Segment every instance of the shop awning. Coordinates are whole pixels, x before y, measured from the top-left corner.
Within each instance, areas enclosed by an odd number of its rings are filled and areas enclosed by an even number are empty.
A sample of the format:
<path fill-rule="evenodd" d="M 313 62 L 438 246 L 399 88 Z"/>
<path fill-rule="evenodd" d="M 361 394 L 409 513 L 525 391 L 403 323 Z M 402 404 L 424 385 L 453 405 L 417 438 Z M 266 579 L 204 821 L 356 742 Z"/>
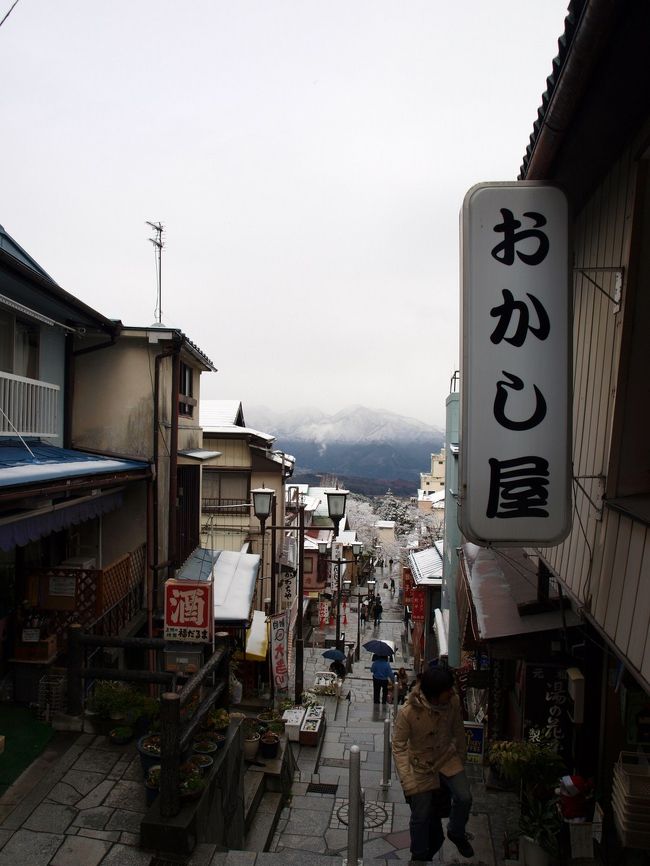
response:
<path fill-rule="evenodd" d="M 57 480 L 92 476 L 121 475 L 125 473 L 140 473 L 151 471 L 147 462 L 108 457 L 101 455 L 61 448 L 32 439 L 25 439 L 26 444 L 13 438 L 0 442 L 0 487 L 8 489 L 22 485 L 45 484 Z"/>
<path fill-rule="evenodd" d="M 536 600 L 536 573 L 524 551 L 520 548 L 496 549 L 479 547 L 469 543 L 462 546 L 465 563 L 465 571 L 473 605 L 475 609 L 479 640 L 492 640 L 520 636 L 572 626 L 581 625 L 578 616 L 569 608 L 522 615 L 517 605 Z M 550 592 L 550 599 L 557 598 L 557 593 Z"/>
<path fill-rule="evenodd" d="M 87 496 L 61 502 L 30 512 L 28 516 L 20 516 L 16 515 L 0 520 L 0 549 L 7 552 L 18 546 L 23 546 L 42 537 L 107 513 L 120 507 L 123 499 L 121 492 L 112 492 L 103 495 Z"/>
<path fill-rule="evenodd" d="M 415 585 L 422 588 L 431 587 L 440 587 L 442 583 L 444 549 L 442 540 L 435 542 L 432 547 L 419 551 L 415 551 L 409 554 L 409 564 L 411 568 Z"/>
<path fill-rule="evenodd" d="M 262 611 L 255 610 L 253 613 L 253 619 L 246 635 L 245 654 L 239 651 L 235 653 L 235 658 L 262 662 L 266 660 L 268 651 L 268 625 L 266 619 L 266 614 Z"/>
<path fill-rule="evenodd" d="M 260 555 L 229 551 L 216 551 L 198 547 L 188 558 L 177 574 L 177 580 L 207 581 L 213 575 L 214 615 L 216 628 L 231 626 L 248 627 L 250 620 L 250 613 L 260 561 Z"/>

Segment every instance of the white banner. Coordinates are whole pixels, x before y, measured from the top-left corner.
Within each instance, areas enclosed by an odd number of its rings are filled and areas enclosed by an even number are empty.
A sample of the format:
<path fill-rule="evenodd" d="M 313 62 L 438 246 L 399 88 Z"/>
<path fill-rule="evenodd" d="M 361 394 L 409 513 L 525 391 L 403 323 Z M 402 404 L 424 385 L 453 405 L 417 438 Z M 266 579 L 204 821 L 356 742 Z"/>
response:
<path fill-rule="evenodd" d="M 338 592 L 339 581 L 342 577 L 339 572 L 342 566 L 337 563 L 343 559 L 343 545 L 337 542 L 332 544 L 332 553 L 331 558 L 333 561 L 330 565 L 330 591 L 332 595 Z"/>
<path fill-rule="evenodd" d="M 570 494 L 571 413 L 570 404 L 571 346 L 568 235 L 568 207 L 564 194 L 558 188 L 533 182 L 479 184 L 468 191 L 463 204 L 461 245 L 462 255 L 462 350 L 461 373 L 462 433 L 460 455 L 460 524 L 463 534 L 474 543 L 507 545 L 556 544 L 568 534 L 571 525 Z"/>
<path fill-rule="evenodd" d="M 275 614 L 270 617 L 271 629 L 271 660 L 273 680 L 277 692 L 288 691 L 289 685 L 288 646 L 288 628 L 289 612 L 286 610 L 281 613 Z"/>

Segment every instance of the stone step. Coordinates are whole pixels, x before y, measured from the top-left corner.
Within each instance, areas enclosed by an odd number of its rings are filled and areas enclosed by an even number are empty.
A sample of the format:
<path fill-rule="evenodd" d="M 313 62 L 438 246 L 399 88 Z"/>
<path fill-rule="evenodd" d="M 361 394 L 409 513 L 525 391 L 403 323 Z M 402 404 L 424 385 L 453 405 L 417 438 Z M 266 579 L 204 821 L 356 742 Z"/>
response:
<path fill-rule="evenodd" d="M 265 781 L 264 774 L 256 772 L 251 772 L 249 768 L 244 775 L 244 822 L 246 831 L 249 830 L 265 791 Z"/>
<path fill-rule="evenodd" d="M 266 791 L 261 799 L 255 814 L 254 824 L 247 833 L 244 850 L 251 852 L 263 852 L 267 851 L 272 841 L 282 808 L 282 802 L 283 798 L 281 792 Z"/>

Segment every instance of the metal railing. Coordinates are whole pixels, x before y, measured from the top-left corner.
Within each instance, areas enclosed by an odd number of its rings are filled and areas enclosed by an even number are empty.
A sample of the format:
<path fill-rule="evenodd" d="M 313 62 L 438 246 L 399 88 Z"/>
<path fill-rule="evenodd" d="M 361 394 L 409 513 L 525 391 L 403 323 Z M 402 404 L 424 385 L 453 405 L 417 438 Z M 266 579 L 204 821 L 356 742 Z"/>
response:
<path fill-rule="evenodd" d="M 201 509 L 205 513 L 228 514 L 250 514 L 250 502 L 244 502 L 240 499 L 216 497 L 218 498 L 203 497 Z"/>
<path fill-rule="evenodd" d="M 58 436 L 58 411 L 60 386 L 0 371 L 0 436 L 36 436 L 46 438 L 52 438 Z"/>

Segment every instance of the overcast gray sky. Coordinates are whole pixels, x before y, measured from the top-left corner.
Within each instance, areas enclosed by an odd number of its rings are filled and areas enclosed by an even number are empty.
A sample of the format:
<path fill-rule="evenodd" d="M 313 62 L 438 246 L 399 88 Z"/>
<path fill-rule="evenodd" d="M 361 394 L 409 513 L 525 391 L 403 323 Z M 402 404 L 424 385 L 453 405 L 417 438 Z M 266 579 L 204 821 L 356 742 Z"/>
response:
<path fill-rule="evenodd" d="M 146 219 L 164 223 L 162 322 L 181 328 L 213 361 L 220 372 L 202 378 L 203 396 L 236 399 L 281 410 L 312 404 L 330 413 L 356 402 L 442 425 L 450 378 L 458 363 L 458 215 L 466 189 L 479 181 L 516 179 L 562 30 L 568 0 L 319 0 L 110 0 L 21 0 L 0 30 L 1 118 L 0 223 L 64 288 L 95 308 L 130 325 L 152 324 L 156 302 L 154 252 Z M 12 1 L 0 0 L 0 18 Z"/>

